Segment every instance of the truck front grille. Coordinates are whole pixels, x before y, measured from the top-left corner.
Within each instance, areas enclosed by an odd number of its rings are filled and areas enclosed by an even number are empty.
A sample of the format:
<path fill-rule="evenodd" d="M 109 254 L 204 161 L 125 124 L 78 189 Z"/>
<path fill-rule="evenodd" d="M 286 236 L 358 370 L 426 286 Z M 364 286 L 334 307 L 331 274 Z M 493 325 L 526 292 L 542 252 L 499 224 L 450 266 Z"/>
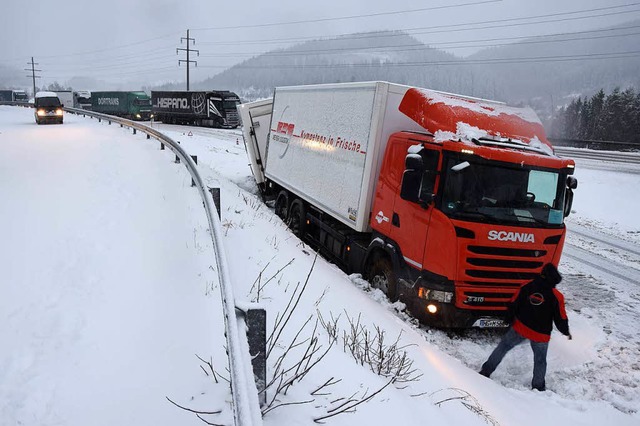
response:
<path fill-rule="evenodd" d="M 521 286 L 538 275 L 548 256 L 548 251 L 543 249 L 527 249 L 471 245 L 465 248 L 464 264 L 462 266 L 464 277 L 462 282 L 456 290 L 456 305 L 463 309 L 486 310 L 505 310 L 513 299 Z"/>
<path fill-rule="evenodd" d="M 226 113 L 227 122 L 229 126 L 234 126 L 238 125 L 240 121 L 239 116 L 237 110 L 228 110 Z"/>

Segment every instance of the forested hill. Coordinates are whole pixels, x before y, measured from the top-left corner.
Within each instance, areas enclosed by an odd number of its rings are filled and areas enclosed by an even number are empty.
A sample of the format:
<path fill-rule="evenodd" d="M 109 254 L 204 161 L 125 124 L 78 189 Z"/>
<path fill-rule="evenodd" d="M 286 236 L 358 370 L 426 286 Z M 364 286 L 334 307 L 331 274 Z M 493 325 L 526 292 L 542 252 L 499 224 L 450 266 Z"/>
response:
<path fill-rule="evenodd" d="M 520 101 L 535 105 L 546 105 L 549 109 L 567 105 L 578 96 L 592 96 L 602 88 L 608 94 L 618 87 L 623 90 L 631 87 L 640 88 L 640 21 L 632 21 L 617 26 L 578 33 L 569 33 L 552 37 L 542 37 L 526 39 L 510 45 L 486 49 L 466 58 L 469 63 L 491 62 L 477 67 L 490 72 L 498 81 L 510 101 Z M 558 28 L 558 33 L 562 33 L 562 28 Z"/>
<path fill-rule="evenodd" d="M 399 32 L 377 32 L 350 35 L 328 40 L 311 41 L 285 49 L 273 51 L 245 61 L 213 77 L 193 85 L 197 89 L 225 88 L 235 91 L 246 99 L 271 96 L 274 86 L 380 80 L 466 94 L 472 96 L 496 98 L 503 96 L 496 91 L 497 85 L 483 70 L 473 70 L 457 57 L 441 50 L 430 48 L 407 34 Z"/>
<path fill-rule="evenodd" d="M 560 27 L 555 36 L 513 40 L 507 39 L 466 58 L 462 58 L 435 48 L 431 48 L 403 32 L 385 32 L 354 34 L 333 39 L 306 42 L 286 49 L 272 51 L 245 61 L 217 75 L 192 85 L 196 89 L 222 88 L 236 91 L 246 100 L 270 96 L 275 86 L 339 82 L 382 80 L 516 103 L 525 103 L 533 106 L 548 118 L 552 109 L 568 104 L 578 96 L 590 96 L 602 89 L 609 93 L 616 87 L 640 87 L 640 20 L 613 27 L 575 33 L 563 33 Z"/>

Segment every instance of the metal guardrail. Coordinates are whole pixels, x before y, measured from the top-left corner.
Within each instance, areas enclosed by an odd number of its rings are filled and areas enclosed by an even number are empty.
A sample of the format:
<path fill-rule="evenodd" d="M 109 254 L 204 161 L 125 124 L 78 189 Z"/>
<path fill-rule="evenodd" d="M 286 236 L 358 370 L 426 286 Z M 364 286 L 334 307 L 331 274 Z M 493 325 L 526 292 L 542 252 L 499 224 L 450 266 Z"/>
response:
<path fill-rule="evenodd" d="M 258 394 L 251 367 L 251 359 L 246 338 L 241 339 L 240 328 L 244 329 L 244 318 L 239 318 L 236 314 L 236 308 L 226 256 L 223 246 L 223 232 L 216 210 L 196 168 L 196 164 L 185 150 L 176 142 L 167 136 L 148 126 L 126 119 L 90 111 L 75 108 L 65 107 L 65 111 L 79 115 L 93 117 L 115 123 L 142 132 L 168 146 L 182 162 L 190 173 L 203 201 L 215 250 L 224 312 L 227 346 L 231 380 L 231 385 L 233 401 L 234 421 L 235 426 L 259 426 L 263 424 L 259 404 Z"/>
<path fill-rule="evenodd" d="M 554 149 L 555 153 L 561 157 L 570 158 L 575 158 L 597 160 L 611 162 L 633 164 L 640 164 L 640 153 L 630 152 L 605 151 L 591 150 L 582 148 L 562 147 L 555 147 Z"/>
<path fill-rule="evenodd" d="M 550 137 L 548 138 L 554 147 L 565 147 L 582 148 L 596 150 L 627 151 L 640 151 L 640 144 L 628 142 L 610 141 L 588 140 L 578 139 L 558 138 Z"/>

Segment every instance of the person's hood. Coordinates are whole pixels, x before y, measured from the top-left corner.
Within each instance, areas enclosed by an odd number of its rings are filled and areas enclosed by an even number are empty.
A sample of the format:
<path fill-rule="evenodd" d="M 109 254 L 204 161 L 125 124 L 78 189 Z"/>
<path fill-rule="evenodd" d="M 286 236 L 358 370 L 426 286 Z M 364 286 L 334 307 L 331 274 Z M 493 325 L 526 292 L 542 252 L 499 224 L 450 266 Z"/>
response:
<path fill-rule="evenodd" d="M 548 284 L 554 287 L 562 281 L 562 276 L 554 265 L 548 262 L 543 268 L 541 272 L 541 276 L 544 281 Z"/>

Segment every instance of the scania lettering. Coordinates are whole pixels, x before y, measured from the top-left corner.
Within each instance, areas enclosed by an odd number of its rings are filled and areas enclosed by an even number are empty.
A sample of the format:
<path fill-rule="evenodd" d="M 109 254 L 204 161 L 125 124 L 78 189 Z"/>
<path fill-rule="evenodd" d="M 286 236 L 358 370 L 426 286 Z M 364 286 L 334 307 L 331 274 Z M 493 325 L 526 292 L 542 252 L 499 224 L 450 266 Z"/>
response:
<path fill-rule="evenodd" d="M 152 91 L 151 97 L 155 119 L 164 123 L 229 128 L 236 128 L 240 124 L 238 112 L 236 108 L 240 101 L 237 95 L 228 91 Z"/>
<path fill-rule="evenodd" d="M 97 112 L 126 118 L 134 120 L 148 120 L 152 118 L 151 105 L 151 98 L 144 92 L 111 91 L 109 92 L 90 92 L 91 109 Z"/>
<path fill-rule="evenodd" d="M 418 319 L 438 327 L 480 327 L 503 326 L 507 307 L 514 299 L 518 288 L 536 276 L 547 262 L 559 264 L 566 233 L 564 218 L 569 214 L 577 182 L 573 176 L 575 161 L 555 156 L 542 125 L 532 109 L 511 107 L 502 103 L 384 82 L 367 82 L 275 88 L 274 99 L 240 105 L 245 143 L 253 175 L 265 200 L 273 203 L 276 214 L 286 222 L 294 233 L 348 273 L 360 273 L 393 300 L 400 299 Z"/>
<path fill-rule="evenodd" d="M 535 239 L 534 234 L 528 233 L 508 232 L 504 231 L 500 231 L 490 230 L 488 236 L 488 240 L 511 241 L 526 242 L 535 243 Z"/>

